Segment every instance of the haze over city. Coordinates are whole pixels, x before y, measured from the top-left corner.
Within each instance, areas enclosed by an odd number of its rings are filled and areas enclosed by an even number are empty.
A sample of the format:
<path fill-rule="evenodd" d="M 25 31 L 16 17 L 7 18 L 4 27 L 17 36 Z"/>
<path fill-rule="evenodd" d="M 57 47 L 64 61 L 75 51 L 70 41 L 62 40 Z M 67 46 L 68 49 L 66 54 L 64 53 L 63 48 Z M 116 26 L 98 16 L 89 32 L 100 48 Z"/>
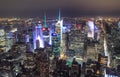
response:
<path fill-rule="evenodd" d="M 63 16 L 72 16 L 76 17 L 75 16 L 87 15 L 91 16 L 89 15 L 119 15 L 120 11 L 120 4 L 119 6 L 120 1 L 118 0 L 0 0 L 0 14 L 1 12 L 0 16 L 38 16 L 43 15 L 43 12 L 46 11 L 47 11 L 48 16 L 52 16 L 51 15 L 55 16 L 56 11 L 60 8 Z"/>

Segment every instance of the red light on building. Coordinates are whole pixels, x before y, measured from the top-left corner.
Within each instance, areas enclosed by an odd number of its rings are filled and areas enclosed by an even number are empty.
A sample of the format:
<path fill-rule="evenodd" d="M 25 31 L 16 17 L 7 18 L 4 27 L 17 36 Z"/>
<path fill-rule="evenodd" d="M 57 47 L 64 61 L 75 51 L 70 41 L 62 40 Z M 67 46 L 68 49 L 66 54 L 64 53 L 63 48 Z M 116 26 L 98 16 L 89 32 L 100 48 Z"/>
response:
<path fill-rule="evenodd" d="M 42 28 L 43 31 L 47 30 L 45 29 L 47 28 Z"/>
<path fill-rule="evenodd" d="M 78 29 L 81 29 L 82 27 L 81 23 L 80 25 L 79 23 L 77 26 Z"/>
<path fill-rule="evenodd" d="M 47 29 L 50 30 L 50 28 Z"/>
<path fill-rule="evenodd" d="M 43 31 L 49 31 L 51 29 L 49 28 L 42 28 Z"/>

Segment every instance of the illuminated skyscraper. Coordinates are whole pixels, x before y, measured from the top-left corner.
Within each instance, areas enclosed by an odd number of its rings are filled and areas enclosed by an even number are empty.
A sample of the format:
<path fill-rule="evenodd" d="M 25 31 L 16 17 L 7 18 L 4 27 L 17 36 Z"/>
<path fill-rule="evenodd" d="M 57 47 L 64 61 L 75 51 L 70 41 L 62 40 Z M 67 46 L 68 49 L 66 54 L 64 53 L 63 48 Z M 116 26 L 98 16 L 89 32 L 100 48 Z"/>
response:
<path fill-rule="evenodd" d="M 43 36 L 42 27 L 43 26 L 39 25 L 37 26 L 36 26 L 34 31 L 33 32 L 33 45 L 34 49 L 36 49 L 36 40 L 39 40 L 37 42 L 39 42 L 39 48 L 44 48 L 44 43 Z"/>
<path fill-rule="evenodd" d="M 62 45 L 63 38 L 62 40 L 63 36 L 62 38 L 63 30 L 62 32 L 63 28 L 63 20 L 61 18 L 61 12 L 59 8 L 59 12 L 58 21 L 56 24 L 56 33 L 60 35 L 60 39 L 61 43 L 60 44 Z"/>
<path fill-rule="evenodd" d="M 57 43 L 61 45 L 59 45 L 60 47 L 59 46 L 59 51 L 58 54 L 59 52 L 61 56 L 66 50 L 65 43 L 63 37 L 65 37 L 63 33 L 63 20 L 59 17 L 61 16 L 60 11 L 59 9 L 58 23 L 57 21 L 55 31 L 58 35 L 57 37 L 60 39 L 60 43 Z"/>
<path fill-rule="evenodd" d="M 90 19 L 87 23 L 88 26 L 90 30 L 90 32 L 88 32 L 88 37 L 92 37 L 94 40 L 94 22 L 91 20 Z"/>

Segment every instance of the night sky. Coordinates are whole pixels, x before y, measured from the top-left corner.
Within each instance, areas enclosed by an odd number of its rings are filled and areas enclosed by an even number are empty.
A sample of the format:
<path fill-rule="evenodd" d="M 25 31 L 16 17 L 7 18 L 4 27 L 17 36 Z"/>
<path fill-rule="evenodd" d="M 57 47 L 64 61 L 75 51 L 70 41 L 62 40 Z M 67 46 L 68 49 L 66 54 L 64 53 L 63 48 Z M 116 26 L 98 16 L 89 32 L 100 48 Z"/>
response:
<path fill-rule="evenodd" d="M 62 8 L 61 9 L 62 16 L 72 16 L 89 15 L 119 15 L 120 13 L 120 0 L 0 0 L 0 16 L 38 16 L 43 15 L 43 14 L 46 10 L 47 15 L 50 16 L 54 16 L 58 15 L 56 14 L 58 10 L 58 8 Z"/>

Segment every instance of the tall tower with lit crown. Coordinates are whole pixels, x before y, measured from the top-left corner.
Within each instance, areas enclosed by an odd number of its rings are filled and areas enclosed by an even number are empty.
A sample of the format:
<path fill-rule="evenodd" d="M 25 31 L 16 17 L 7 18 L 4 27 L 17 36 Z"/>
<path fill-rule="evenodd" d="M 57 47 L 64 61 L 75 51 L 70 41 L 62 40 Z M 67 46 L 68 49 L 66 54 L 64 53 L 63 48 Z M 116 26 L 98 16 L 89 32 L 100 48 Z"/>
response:
<path fill-rule="evenodd" d="M 58 35 L 59 37 L 60 35 L 60 53 L 61 55 L 64 51 L 65 53 L 65 42 L 62 41 L 64 41 L 63 38 L 63 20 L 61 18 L 61 13 L 59 8 L 59 12 L 58 21 L 56 24 L 56 32 Z"/>

